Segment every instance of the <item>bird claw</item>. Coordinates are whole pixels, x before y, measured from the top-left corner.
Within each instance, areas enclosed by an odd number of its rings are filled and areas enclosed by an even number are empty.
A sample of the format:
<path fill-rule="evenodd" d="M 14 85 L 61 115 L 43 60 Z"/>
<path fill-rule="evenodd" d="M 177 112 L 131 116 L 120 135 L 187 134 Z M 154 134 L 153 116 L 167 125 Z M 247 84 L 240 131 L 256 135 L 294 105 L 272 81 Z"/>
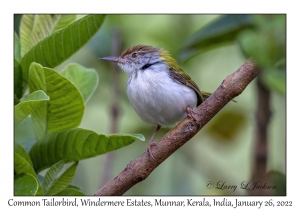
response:
<path fill-rule="evenodd" d="M 157 133 L 161 127 L 162 126 L 158 125 L 157 126 L 151 138 L 150 137 L 150 142 L 149 140 L 148 146 L 146 150 L 150 155 L 153 159 L 155 159 L 153 155 L 152 156 L 151 147 L 153 146 L 157 146 L 157 145 L 154 141 L 154 139 Z"/>
<path fill-rule="evenodd" d="M 154 142 L 150 142 L 148 145 L 148 148 L 147 146 L 146 150 L 150 155 L 153 159 L 155 159 L 151 151 L 151 147 L 153 146 L 157 146 L 158 145 Z"/>
<path fill-rule="evenodd" d="M 192 118 L 195 122 L 201 126 L 201 123 L 200 122 L 195 115 L 196 115 L 200 114 L 189 107 L 186 107 L 186 110 L 185 110 L 187 114 L 188 117 Z"/>

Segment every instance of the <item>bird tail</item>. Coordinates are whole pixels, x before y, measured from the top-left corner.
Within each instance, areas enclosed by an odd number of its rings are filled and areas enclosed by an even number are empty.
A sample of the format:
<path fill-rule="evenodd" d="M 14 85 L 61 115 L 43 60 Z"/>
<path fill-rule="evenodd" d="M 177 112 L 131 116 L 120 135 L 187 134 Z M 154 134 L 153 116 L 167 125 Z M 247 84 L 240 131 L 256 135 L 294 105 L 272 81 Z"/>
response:
<path fill-rule="evenodd" d="M 211 92 L 201 91 L 200 91 L 203 97 L 204 101 L 212 94 Z M 235 100 L 233 100 L 231 101 L 237 103 L 237 101 Z"/>

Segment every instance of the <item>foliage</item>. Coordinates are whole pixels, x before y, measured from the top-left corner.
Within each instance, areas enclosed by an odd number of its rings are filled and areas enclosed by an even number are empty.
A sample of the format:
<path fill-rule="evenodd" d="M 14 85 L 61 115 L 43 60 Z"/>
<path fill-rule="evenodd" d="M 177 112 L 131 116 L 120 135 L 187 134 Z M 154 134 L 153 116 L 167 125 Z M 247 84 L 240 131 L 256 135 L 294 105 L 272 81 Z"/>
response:
<path fill-rule="evenodd" d="M 246 57 L 253 57 L 258 63 L 262 70 L 262 80 L 267 87 L 280 93 L 285 95 L 286 89 L 286 33 L 285 35 L 286 27 L 286 15 L 257 15 L 253 17 L 253 21 L 255 28 L 246 30 L 238 36 L 238 41 L 240 46 L 243 52 Z"/>
<path fill-rule="evenodd" d="M 210 24 L 207 25 L 198 31 L 188 39 L 185 42 L 182 48 L 180 56 L 181 60 L 185 61 L 195 55 L 220 46 L 226 44 L 237 42 L 246 58 L 253 57 L 262 69 L 263 81 L 270 89 L 277 91 L 282 94 L 285 94 L 286 66 L 285 67 L 286 51 L 286 37 L 285 33 L 286 27 L 286 15 L 224 15 Z"/>
<path fill-rule="evenodd" d="M 202 52 L 206 52 L 207 50 L 221 46 L 235 41 L 237 35 L 246 28 L 250 28 L 253 24 L 250 15 L 224 15 L 224 16 L 209 24 L 199 30 L 184 42 L 180 55 L 180 60 L 184 61 Z"/>
<path fill-rule="evenodd" d="M 88 42 L 93 35 L 101 28 L 105 15 L 23 15 L 20 24 L 20 39 L 15 32 L 14 37 L 14 117 L 15 132 L 14 155 L 14 195 L 84 195 L 79 188 L 70 184 L 77 168 L 79 161 L 115 150 L 128 145 L 137 140 L 143 140 L 144 136 L 119 134 L 111 135 L 98 134 L 89 130 L 78 128 L 83 116 L 86 103 L 93 93 L 98 84 L 98 77 L 96 71 L 77 64 L 70 64 L 60 73 L 53 69 L 68 58 Z M 70 167 L 62 171 L 64 163 L 74 162 Z M 37 173 L 41 170 L 49 168 L 44 177 Z"/>

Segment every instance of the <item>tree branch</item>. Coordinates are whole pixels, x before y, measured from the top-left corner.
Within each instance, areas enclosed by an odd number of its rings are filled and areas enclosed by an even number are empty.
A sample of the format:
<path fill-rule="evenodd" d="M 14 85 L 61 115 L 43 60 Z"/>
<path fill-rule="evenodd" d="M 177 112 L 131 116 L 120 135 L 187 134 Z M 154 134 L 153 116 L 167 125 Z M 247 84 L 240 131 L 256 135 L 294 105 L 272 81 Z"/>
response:
<path fill-rule="evenodd" d="M 254 149 L 254 163 L 252 175 L 252 182 L 258 182 L 261 184 L 267 183 L 265 184 L 271 185 L 269 176 L 267 173 L 267 164 L 268 152 L 267 148 L 268 148 L 267 134 L 268 126 L 271 115 L 270 104 L 270 90 L 266 88 L 262 81 L 261 75 L 259 75 L 257 79 L 257 87 L 258 97 L 257 101 L 256 122 L 256 139 Z M 269 189 L 262 190 L 258 188 L 253 189 L 255 190 L 249 191 L 249 195 L 272 195 L 273 191 L 271 188 Z"/>
<path fill-rule="evenodd" d="M 185 118 L 166 134 L 161 140 L 157 142 L 157 146 L 153 146 L 151 150 L 155 159 L 151 158 L 149 154 L 146 152 L 141 156 L 131 161 L 120 174 L 110 181 L 95 193 L 96 196 L 105 195 L 122 195 L 133 186 L 147 178 L 153 170 L 189 140 L 223 108 L 227 103 L 240 94 L 241 94 L 248 84 L 257 76 L 259 71 L 257 66 L 253 60 L 249 59 L 236 71 L 232 74 L 226 77 L 226 78 L 214 93 L 199 106 L 194 110 L 198 113 L 195 116 L 199 123 L 188 117 Z"/>

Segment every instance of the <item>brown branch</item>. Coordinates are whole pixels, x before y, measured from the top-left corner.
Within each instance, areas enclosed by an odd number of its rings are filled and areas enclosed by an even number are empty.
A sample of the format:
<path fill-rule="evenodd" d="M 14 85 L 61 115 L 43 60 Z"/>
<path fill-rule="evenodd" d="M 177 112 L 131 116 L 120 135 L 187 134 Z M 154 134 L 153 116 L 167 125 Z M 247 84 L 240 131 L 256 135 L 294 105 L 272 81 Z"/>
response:
<path fill-rule="evenodd" d="M 152 146 L 152 152 L 155 158 L 156 159 L 151 158 L 149 154 L 146 152 L 141 156 L 131 161 L 120 174 L 106 184 L 94 194 L 98 196 L 103 195 L 122 195 L 133 186 L 147 178 L 153 170 L 189 140 L 208 122 L 230 101 L 235 97 L 242 93 L 246 87 L 258 74 L 258 67 L 250 58 L 236 71 L 232 74 L 226 77 L 226 78 L 214 93 L 207 99 L 195 110 L 198 114 L 194 116 L 199 122 L 198 124 L 197 122 L 188 117 L 184 119 L 165 135 L 161 140 L 157 142 L 157 146 Z"/>
<path fill-rule="evenodd" d="M 270 91 L 263 85 L 261 75 L 259 75 L 257 81 L 257 91 L 258 93 L 256 117 L 256 138 L 254 150 L 254 164 L 252 176 L 252 183 L 258 182 L 259 185 L 264 185 L 265 182 L 268 185 L 272 185 L 270 182 L 270 178 L 267 174 L 267 159 L 268 155 L 267 148 L 267 130 L 271 114 L 270 107 Z M 257 188 L 253 189 L 255 190 L 249 191 L 249 195 L 272 195 L 273 192 L 271 188 L 262 190 Z"/>

